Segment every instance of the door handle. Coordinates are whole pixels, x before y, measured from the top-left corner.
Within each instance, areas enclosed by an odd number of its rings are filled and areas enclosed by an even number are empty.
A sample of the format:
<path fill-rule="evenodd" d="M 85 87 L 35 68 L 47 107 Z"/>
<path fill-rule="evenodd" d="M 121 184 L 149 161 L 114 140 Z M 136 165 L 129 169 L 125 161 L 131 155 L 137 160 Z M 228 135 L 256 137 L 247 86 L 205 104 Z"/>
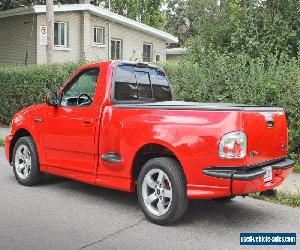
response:
<path fill-rule="evenodd" d="M 93 125 L 93 119 L 85 119 L 83 120 L 83 124 L 85 127 L 89 127 Z"/>

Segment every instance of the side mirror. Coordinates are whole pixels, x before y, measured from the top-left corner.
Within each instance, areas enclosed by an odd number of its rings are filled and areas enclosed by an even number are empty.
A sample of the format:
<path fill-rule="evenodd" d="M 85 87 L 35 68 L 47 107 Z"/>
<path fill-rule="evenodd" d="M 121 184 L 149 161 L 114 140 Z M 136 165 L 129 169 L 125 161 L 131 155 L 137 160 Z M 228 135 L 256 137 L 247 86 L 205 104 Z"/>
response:
<path fill-rule="evenodd" d="M 57 107 L 59 104 L 58 100 L 58 96 L 57 96 L 56 92 L 54 92 L 50 90 L 46 93 L 46 104 L 50 106 Z"/>

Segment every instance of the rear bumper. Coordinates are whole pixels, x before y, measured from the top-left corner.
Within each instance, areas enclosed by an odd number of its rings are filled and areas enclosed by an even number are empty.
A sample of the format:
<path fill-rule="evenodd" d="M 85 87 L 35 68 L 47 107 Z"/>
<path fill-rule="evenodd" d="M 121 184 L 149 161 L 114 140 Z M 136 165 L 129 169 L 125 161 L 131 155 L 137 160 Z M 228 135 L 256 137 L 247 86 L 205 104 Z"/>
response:
<path fill-rule="evenodd" d="M 9 160 L 10 156 L 10 147 L 13 137 L 14 136 L 10 135 L 6 137 L 5 142 L 5 153 L 7 161 L 10 163 L 10 158 Z"/>
<path fill-rule="evenodd" d="M 268 163 L 257 166 L 241 167 L 217 167 L 207 168 L 203 170 L 204 175 L 215 177 L 227 179 L 238 180 L 245 181 L 257 179 L 265 174 L 265 170 L 264 167 L 268 166 L 272 167 L 273 170 L 281 170 L 289 168 L 293 166 L 295 162 L 295 161 L 288 159 L 284 159 L 274 163 Z"/>
<path fill-rule="evenodd" d="M 187 194 L 189 199 L 205 199 L 236 195 L 243 195 L 255 192 L 261 192 L 266 190 L 273 189 L 281 184 L 292 171 L 293 161 L 289 159 L 278 159 L 273 161 L 251 166 L 237 167 L 212 167 L 203 169 L 203 174 L 209 185 L 188 185 L 187 188 L 188 193 Z M 272 167 L 272 180 L 268 182 L 264 182 L 265 167 L 270 166 Z M 227 180 L 228 186 L 218 186 L 218 179 Z M 210 184 L 214 183 L 214 185 Z"/>

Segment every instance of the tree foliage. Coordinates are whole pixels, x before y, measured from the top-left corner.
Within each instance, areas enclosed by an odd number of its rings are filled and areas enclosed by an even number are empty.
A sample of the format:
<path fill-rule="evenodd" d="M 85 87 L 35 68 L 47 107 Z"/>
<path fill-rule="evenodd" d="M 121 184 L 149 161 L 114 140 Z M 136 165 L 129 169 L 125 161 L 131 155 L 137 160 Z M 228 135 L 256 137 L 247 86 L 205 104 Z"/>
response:
<path fill-rule="evenodd" d="M 164 0 L 111 0 L 110 3 L 111 11 L 137 21 L 144 23 L 153 27 L 160 28 L 164 26 L 165 21 L 165 17 L 164 13 L 161 9 Z M 45 0 L 0 0 L 0 11 L 23 6 L 29 6 L 35 4 L 45 4 Z M 78 3 L 80 0 L 54 0 L 54 4 L 71 4 Z M 92 3 L 97 6 L 109 7 L 109 0 L 96 0 Z"/>
<path fill-rule="evenodd" d="M 299 52 L 300 38 L 300 0 L 225 0 L 221 1 L 213 0 L 172 0 L 168 2 L 166 30 L 180 37 L 181 44 L 188 44 L 197 53 L 204 48 L 212 49 L 224 53 L 246 53 L 252 57 L 266 56 L 272 54 L 284 55 L 288 57 L 297 57 Z"/>
<path fill-rule="evenodd" d="M 45 4 L 46 0 L 1 0 L 0 3 L 0 11 L 16 8 L 24 6 L 37 5 L 41 5 Z M 57 3 L 66 4 L 71 4 L 78 3 L 78 0 L 54 0 L 54 4 L 59 4 Z"/>
<path fill-rule="evenodd" d="M 165 20 L 164 12 L 161 9 L 164 0 L 125 0 L 127 1 L 121 0 L 111 0 L 111 5 L 110 7 L 112 11 L 120 15 L 125 16 L 131 19 L 144 23 L 153 27 L 160 28 L 164 26 Z M 96 5 L 102 5 L 109 9 L 109 0 L 96 0 Z"/>

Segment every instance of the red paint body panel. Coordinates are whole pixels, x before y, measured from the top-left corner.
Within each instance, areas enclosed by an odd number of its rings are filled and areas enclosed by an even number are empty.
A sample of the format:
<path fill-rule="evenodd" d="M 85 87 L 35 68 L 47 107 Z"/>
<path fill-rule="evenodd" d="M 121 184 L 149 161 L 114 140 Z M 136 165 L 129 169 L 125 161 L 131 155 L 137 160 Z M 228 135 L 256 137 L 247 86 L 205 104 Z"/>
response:
<path fill-rule="evenodd" d="M 158 144 L 163 146 L 173 153 L 180 162 L 187 181 L 187 194 L 190 199 L 200 199 L 221 197 L 233 194 L 244 194 L 273 188 L 281 184 L 292 169 L 273 171 L 273 182 L 265 185 L 261 177 L 251 181 L 240 181 L 234 180 L 231 191 L 231 180 L 207 176 L 202 173 L 204 168 L 223 166 L 242 167 L 286 156 L 287 150 L 280 147 L 284 144 L 287 148 L 287 126 L 284 112 L 248 112 L 241 110 L 196 110 L 137 108 L 121 108 L 114 105 L 111 99 L 112 79 L 115 62 L 104 62 L 82 67 L 72 76 L 70 80 L 84 69 L 98 67 L 100 71 L 93 103 L 90 107 L 53 107 L 43 104 L 32 106 L 17 113 L 13 119 L 11 135 L 6 139 L 6 156 L 9 161 L 12 148 L 11 143 L 15 134 L 21 129 L 27 130 L 36 142 L 42 171 L 97 185 L 131 192 L 135 191 L 135 183 L 132 175 L 133 169 L 133 162 L 139 150 L 147 144 Z M 218 149 L 220 140 L 223 135 L 233 131 L 245 131 L 248 142 L 247 156 L 242 159 L 221 159 L 218 155 Z M 121 163 L 108 163 L 103 161 L 101 156 L 110 152 L 118 153 L 122 159 Z M 266 117 L 272 117 L 275 122 L 275 128 L 266 128 Z M 258 151 L 258 156 L 250 157 L 251 151 Z M 36 122 L 34 118 L 41 118 L 42 122 Z M 64 87 L 68 85 L 68 80 Z"/>
<path fill-rule="evenodd" d="M 260 192 L 268 190 L 273 189 L 281 184 L 285 179 L 292 171 L 292 168 L 281 170 L 274 170 L 273 173 L 273 180 L 267 183 L 264 183 L 263 177 L 258 178 L 251 181 L 242 181 L 234 180 L 233 183 L 233 193 L 237 195 L 241 195 L 250 193 L 255 192 Z"/>
<path fill-rule="evenodd" d="M 277 158 L 283 157 L 287 155 L 288 138 L 287 131 L 287 126 L 284 112 L 244 112 L 243 115 L 244 129 L 247 133 L 248 149 L 247 165 L 255 164 L 257 162 L 261 162 L 271 160 Z M 275 126 L 271 128 L 267 128 L 266 121 L 270 116 L 274 121 Z M 250 151 L 256 151 L 260 153 L 255 157 L 249 157 Z M 281 149 L 282 144 L 286 145 L 285 149 Z"/>

